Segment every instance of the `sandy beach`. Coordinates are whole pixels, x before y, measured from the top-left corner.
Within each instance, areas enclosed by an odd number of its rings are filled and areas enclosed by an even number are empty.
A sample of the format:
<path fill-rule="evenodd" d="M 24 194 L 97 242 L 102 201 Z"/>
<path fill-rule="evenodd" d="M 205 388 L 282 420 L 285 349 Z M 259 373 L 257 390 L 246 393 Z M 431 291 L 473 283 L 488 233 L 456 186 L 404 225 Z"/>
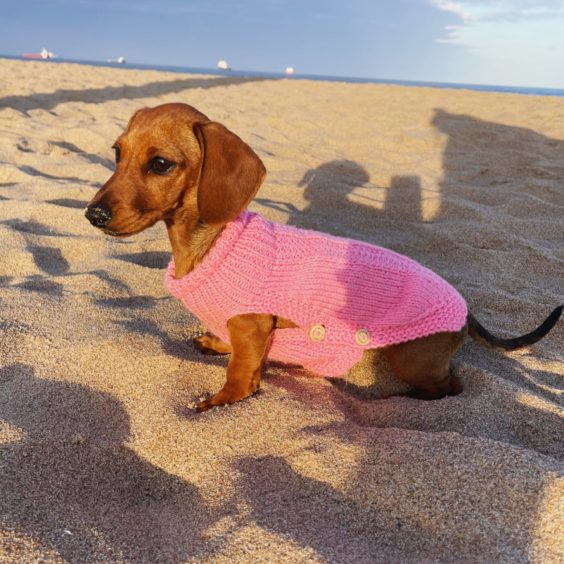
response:
<path fill-rule="evenodd" d="M 271 220 L 371 242 L 410 256 L 442 275 L 462 293 L 475 315 L 496 335 L 519 335 L 536 327 L 563 300 L 564 246 L 564 99 L 429 88 L 189 75 L 0 59 L 0 562 L 564 562 L 563 320 L 542 342 L 526 350 L 501 355 L 468 341 L 453 363 L 466 389 L 458 396 L 428 403 L 395 395 L 405 390 L 375 352 L 341 379 L 331 381 L 279 365 L 267 365 L 259 395 L 238 404 L 197 415 L 194 402 L 223 385 L 227 358 L 200 356 L 190 341 L 204 329 L 162 285 L 171 249 L 162 223 L 132 238 L 116 240 L 97 232 L 84 217 L 85 205 L 114 170 L 112 144 L 136 109 L 168 102 L 188 102 L 250 143 L 269 172 L 251 208 Z"/>

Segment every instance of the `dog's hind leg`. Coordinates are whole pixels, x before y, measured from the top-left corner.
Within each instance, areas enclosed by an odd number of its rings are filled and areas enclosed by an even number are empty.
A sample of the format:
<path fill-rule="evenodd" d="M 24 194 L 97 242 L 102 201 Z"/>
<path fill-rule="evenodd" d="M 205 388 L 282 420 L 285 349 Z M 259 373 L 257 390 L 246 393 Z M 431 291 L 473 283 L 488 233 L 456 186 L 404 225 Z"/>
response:
<path fill-rule="evenodd" d="M 456 395 L 462 392 L 462 385 L 457 377 L 452 374 L 450 366 L 451 358 L 463 343 L 467 334 L 467 329 L 465 326 L 461 331 L 454 333 L 441 333 L 400 344 L 389 346 L 384 349 L 384 353 L 394 374 L 415 389 L 406 395 L 420 399 L 430 400 L 439 399 L 448 395 Z"/>

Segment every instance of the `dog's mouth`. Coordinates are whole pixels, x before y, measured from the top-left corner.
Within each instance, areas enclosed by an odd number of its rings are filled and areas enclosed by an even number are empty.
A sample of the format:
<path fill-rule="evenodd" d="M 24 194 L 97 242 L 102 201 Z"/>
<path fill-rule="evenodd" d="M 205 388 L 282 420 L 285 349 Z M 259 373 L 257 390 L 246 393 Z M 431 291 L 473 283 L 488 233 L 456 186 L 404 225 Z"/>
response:
<path fill-rule="evenodd" d="M 126 221 L 125 229 L 118 229 L 105 226 L 99 227 L 105 234 L 113 237 L 122 238 L 133 236 L 153 226 L 158 221 L 159 217 L 144 217 L 142 221 Z"/>
<path fill-rule="evenodd" d="M 107 235 L 109 235 L 115 237 L 120 237 L 122 238 L 130 236 L 134 234 L 135 233 L 125 232 L 119 232 L 115 231 L 105 228 L 101 228 L 102 231 Z"/>

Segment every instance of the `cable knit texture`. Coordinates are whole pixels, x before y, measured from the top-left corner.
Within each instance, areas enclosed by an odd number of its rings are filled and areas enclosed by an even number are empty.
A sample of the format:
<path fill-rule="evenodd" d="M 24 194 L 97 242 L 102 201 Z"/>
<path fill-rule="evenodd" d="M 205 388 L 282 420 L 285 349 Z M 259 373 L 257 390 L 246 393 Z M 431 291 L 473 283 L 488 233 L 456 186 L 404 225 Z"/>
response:
<path fill-rule="evenodd" d="M 464 300 L 456 290 L 436 274 L 412 260 L 389 250 L 361 242 L 269 222 L 256 213 L 245 212 L 228 224 L 202 261 L 195 269 L 179 280 L 174 279 L 174 261 L 170 262 L 165 279 L 166 288 L 175 296 L 217 336 L 228 343 L 227 320 L 235 315 L 250 313 L 269 313 L 292 320 L 299 328 L 275 330 L 268 356 L 272 360 L 301 365 L 312 372 L 324 376 L 340 376 L 361 359 L 364 350 L 408 341 L 440 332 L 459 331 L 466 322 L 467 308 Z"/>

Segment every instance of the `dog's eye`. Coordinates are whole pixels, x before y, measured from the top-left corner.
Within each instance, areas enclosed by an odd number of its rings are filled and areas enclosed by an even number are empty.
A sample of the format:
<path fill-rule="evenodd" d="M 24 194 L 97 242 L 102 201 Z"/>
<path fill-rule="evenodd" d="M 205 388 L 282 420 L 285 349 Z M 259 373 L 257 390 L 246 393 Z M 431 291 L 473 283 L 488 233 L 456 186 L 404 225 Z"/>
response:
<path fill-rule="evenodd" d="M 120 147 L 115 145 L 111 148 L 113 148 L 115 152 L 115 161 L 117 164 L 120 160 Z"/>
<path fill-rule="evenodd" d="M 152 172 L 163 175 L 168 173 L 174 168 L 175 164 L 173 162 L 158 156 L 152 159 L 150 163 L 149 172 Z"/>

